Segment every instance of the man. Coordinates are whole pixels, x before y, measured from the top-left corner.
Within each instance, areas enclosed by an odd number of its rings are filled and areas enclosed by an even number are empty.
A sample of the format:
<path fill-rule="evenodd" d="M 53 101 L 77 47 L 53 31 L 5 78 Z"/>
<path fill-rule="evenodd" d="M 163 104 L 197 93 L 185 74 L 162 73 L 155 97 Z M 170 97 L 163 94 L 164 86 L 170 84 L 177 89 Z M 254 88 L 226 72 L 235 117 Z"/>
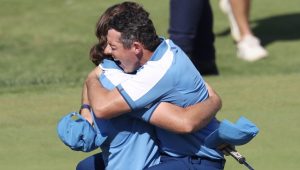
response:
<path fill-rule="evenodd" d="M 159 103 L 164 102 L 169 102 L 184 107 L 192 105 L 202 101 L 208 98 L 208 93 L 203 80 L 200 74 L 183 51 L 170 40 L 162 40 L 157 36 L 152 22 L 149 18 L 149 14 L 142 8 L 135 9 L 125 10 L 114 16 L 110 21 L 108 25 L 106 54 L 111 55 L 123 71 L 132 74 L 130 78 L 121 83 L 115 88 L 109 91 L 99 84 L 98 77 L 102 72 L 101 68 L 97 68 L 90 73 L 86 79 L 87 93 L 88 99 L 94 111 L 96 117 L 108 119 L 116 117 L 128 112 L 141 109 L 150 108 L 146 112 L 141 115 L 135 115 L 161 128 L 156 129 L 159 142 L 159 146 L 164 156 L 158 166 L 153 166 L 154 169 L 186 169 L 190 168 L 203 169 L 224 169 L 224 159 L 221 151 L 207 148 L 203 145 L 203 139 L 218 127 L 217 119 L 197 114 L 180 114 L 187 119 L 179 119 L 177 114 L 172 115 L 161 112 L 168 106 Z M 176 134 L 166 130 L 174 130 L 178 132 Z M 188 120 L 187 126 L 184 120 Z"/>
<path fill-rule="evenodd" d="M 150 111 L 146 108 L 145 108 L 122 115 L 108 120 L 99 118 L 96 118 L 95 121 L 101 133 L 105 135 L 107 138 L 100 147 L 103 153 L 96 154 L 89 157 L 80 162 L 77 167 L 77 170 L 103 170 L 101 169 L 114 170 L 122 169 L 139 170 L 148 168 L 159 163 L 160 156 L 153 127 L 140 119 L 134 118 Z M 207 116 L 212 115 L 217 111 L 218 105 L 218 96 L 212 91 L 210 91 L 210 97 L 205 101 L 183 109 L 169 103 L 161 103 L 159 108 L 154 111 L 160 114 L 164 114 L 166 118 L 170 115 L 178 114 L 178 118 L 181 116 L 182 123 L 185 120 L 184 115 L 197 113 L 203 116 L 207 114 Z M 120 70 L 116 69 L 117 65 L 112 61 L 106 59 L 100 64 L 103 71 L 99 79 L 105 88 L 110 89 L 131 75 L 124 75 Z M 176 128 L 170 130 L 178 133 L 182 129 L 180 126 L 184 127 L 189 122 L 179 124 L 175 118 L 175 124 L 178 124 Z M 81 110 L 81 114 L 89 115 L 91 114 L 89 108 L 85 106 Z M 86 96 L 86 88 L 84 88 L 83 104 L 89 103 Z M 168 122 L 174 121 L 174 119 L 169 119 Z M 159 109 L 163 106 L 164 109 Z"/>
<path fill-rule="evenodd" d="M 90 170 L 111 169 L 115 170 L 124 168 L 134 170 L 145 169 L 158 163 L 159 157 L 158 149 L 155 141 L 156 137 L 150 124 L 148 124 L 134 117 L 138 117 L 146 112 L 150 112 L 149 108 L 145 108 L 122 115 L 112 119 L 107 120 L 99 118 L 95 119 L 95 122 L 98 126 L 101 133 L 107 137 L 101 146 L 102 153 L 96 154 L 89 157 L 80 162 L 77 167 L 77 170 Z M 117 4 L 107 9 L 103 15 L 100 18 L 97 24 L 97 32 L 96 34 L 99 39 L 99 43 L 94 46 L 91 50 L 90 56 L 92 61 L 97 65 L 100 63 L 101 70 L 103 71 L 99 79 L 102 85 L 107 89 L 111 89 L 122 82 L 130 78 L 133 74 L 126 74 L 121 70 L 118 67 L 114 61 L 107 59 L 110 56 L 106 56 L 102 53 L 106 44 L 106 40 L 103 35 L 107 32 L 106 26 L 111 17 L 123 10 L 129 10 L 133 8 L 137 9 L 141 8 L 138 4 L 127 2 L 121 4 Z M 162 114 L 167 118 L 171 115 L 171 118 L 175 116 L 176 119 L 167 119 L 167 121 L 177 125 L 172 127 L 174 132 L 184 132 L 190 124 L 189 120 L 199 120 L 199 114 L 201 119 L 211 119 L 221 106 L 220 99 L 211 88 L 209 93 L 210 97 L 205 101 L 183 109 L 175 105 L 162 102 L 159 108 L 152 107 L 157 114 Z M 92 123 L 88 99 L 86 86 L 84 86 L 82 100 L 83 106 L 80 113 Z M 194 115 L 191 119 L 185 115 Z"/>

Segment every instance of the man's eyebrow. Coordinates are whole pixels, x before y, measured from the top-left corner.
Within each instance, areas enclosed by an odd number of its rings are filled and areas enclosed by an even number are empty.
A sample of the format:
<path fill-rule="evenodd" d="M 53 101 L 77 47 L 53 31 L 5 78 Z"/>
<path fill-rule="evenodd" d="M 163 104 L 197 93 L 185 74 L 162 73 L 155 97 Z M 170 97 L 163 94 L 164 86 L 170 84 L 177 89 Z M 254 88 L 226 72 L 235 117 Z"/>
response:
<path fill-rule="evenodd" d="M 112 47 L 116 47 L 117 46 L 111 43 L 108 44 Z"/>
<path fill-rule="evenodd" d="M 114 45 L 110 42 L 108 41 L 106 42 L 109 46 L 113 46 Z"/>

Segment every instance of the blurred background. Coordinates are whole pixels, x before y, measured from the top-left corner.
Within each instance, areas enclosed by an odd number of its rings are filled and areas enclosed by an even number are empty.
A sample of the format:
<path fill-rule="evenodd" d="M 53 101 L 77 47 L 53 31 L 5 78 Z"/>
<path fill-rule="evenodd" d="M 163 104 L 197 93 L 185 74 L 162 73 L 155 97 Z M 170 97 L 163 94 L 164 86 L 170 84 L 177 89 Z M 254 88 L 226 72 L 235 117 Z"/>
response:
<path fill-rule="evenodd" d="M 74 169 L 78 161 L 92 154 L 72 151 L 62 144 L 56 135 L 56 125 L 59 119 L 68 112 L 79 110 L 81 95 L 81 87 L 86 76 L 94 66 L 88 59 L 89 49 L 97 41 L 94 34 L 96 21 L 105 9 L 115 3 L 123 1 L 113 0 L 91 0 L 85 1 L 71 0 L 0 0 L 0 108 L 1 112 L 0 125 L 0 169 L 11 170 L 54 170 L 65 170 Z M 281 1 L 275 0 L 253 1 L 251 12 L 251 27 L 269 53 L 268 58 L 251 63 L 236 58 L 236 48 L 230 33 L 230 29 L 227 17 L 220 11 L 217 0 L 210 1 L 213 8 L 216 56 L 220 76 L 207 76 L 203 78 L 212 85 L 220 95 L 223 101 L 223 107 L 217 116 L 220 120 L 227 119 L 234 122 L 241 116 L 245 116 L 256 123 L 261 132 L 249 144 L 236 148 L 246 157 L 248 162 L 256 169 L 272 170 L 291 169 L 298 169 L 300 165 L 300 149 L 298 145 L 300 138 L 299 120 L 300 100 L 300 13 L 298 0 Z M 138 0 L 149 12 L 159 34 L 168 38 L 167 32 L 169 20 L 169 0 L 156 1 L 144 0 Z M 226 170 L 241 170 L 246 168 L 235 161 L 232 157 L 227 157 Z"/>

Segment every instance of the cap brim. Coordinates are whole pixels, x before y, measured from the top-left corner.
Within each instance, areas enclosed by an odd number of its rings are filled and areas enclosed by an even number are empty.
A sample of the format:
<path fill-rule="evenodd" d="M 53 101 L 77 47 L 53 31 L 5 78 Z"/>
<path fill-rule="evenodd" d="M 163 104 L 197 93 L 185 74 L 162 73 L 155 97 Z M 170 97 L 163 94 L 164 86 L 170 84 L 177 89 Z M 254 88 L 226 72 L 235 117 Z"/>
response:
<path fill-rule="evenodd" d="M 234 124 L 227 120 L 223 120 L 220 124 L 219 128 L 216 130 L 205 139 L 205 145 L 211 148 L 215 148 L 223 144 L 228 144 L 236 146 L 239 145 L 243 145 L 249 142 L 252 138 L 256 136 L 259 131 L 259 130 L 256 125 L 249 120 L 244 117 L 240 117 L 238 121 Z"/>

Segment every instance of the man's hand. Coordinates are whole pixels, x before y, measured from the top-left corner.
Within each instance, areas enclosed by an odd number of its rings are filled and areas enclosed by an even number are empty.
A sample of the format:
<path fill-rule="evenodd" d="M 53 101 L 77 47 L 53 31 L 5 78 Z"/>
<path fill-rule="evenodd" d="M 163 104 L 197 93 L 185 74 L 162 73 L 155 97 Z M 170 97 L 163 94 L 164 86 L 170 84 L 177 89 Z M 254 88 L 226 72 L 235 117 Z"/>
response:
<path fill-rule="evenodd" d="M 229 151 L 231 150 L 235 150 L 235 146 L 228 144 L 225 143 L 221 145 L 216 148 L 222 151 L 224 155 L 229 156 L 230 155 Z"/>
<path fill-rule="evenodd" d="M 93 119 L 91 113 L 88 109 L 82 109 L 81 108 L 80 113 L 93 127 Z"/>
<path fill-rule="evenodd" d="M 99 67 L 94 67 L 96 68 L 92 70 L 88 75 L 87 79 L 94 78 L 94 79 L 98 79 L 100 76 L 102 72 L 102 69 Z"/>

